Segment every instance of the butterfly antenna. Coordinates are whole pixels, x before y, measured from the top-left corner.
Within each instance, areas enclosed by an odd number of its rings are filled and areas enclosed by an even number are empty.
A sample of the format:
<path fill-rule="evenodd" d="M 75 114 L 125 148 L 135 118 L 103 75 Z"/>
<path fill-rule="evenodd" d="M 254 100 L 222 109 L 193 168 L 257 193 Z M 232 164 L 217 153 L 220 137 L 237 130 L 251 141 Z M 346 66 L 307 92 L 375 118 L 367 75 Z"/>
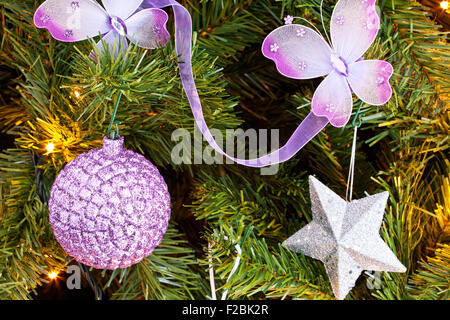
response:
<path fill-rule="evenodd" d="M 301 17 L 292 17 L 295 19 L 299 19 L 306 22 L 307 23 L 316 31 L 323 37 L 322 33 L 320 31 L 316 26 L 306 19 Z"/>
<path fill-rule="evenodd" d="M 324 32 L 328 41 L 331 47 L 332 44 L 326 29 L 323 17 L 323 4 L 324 0 L 321 0 L 320 7 L 320 12 L 321 20 Z"/>

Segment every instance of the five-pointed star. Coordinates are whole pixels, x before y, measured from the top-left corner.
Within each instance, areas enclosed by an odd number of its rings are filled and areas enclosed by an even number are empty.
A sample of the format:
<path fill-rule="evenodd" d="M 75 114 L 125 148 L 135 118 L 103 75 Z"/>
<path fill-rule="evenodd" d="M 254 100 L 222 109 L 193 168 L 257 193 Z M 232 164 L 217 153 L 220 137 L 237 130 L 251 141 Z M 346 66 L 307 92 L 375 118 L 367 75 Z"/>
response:
<path fill-rule="evenodd" d="M 313 218 L 310 223 L 286 240 L 283 244 L 293 251 L 303 253 L 324 263 L 336 298 L 340 300 L 344 298 L 353 287 L 362 270 L 403 272 L 407 271 L 387 245 L 381 238 L 379 234 L 385 207 L 389 195 L 387 191 L 361 199 L 349 202 L 345 201 L 311 175 L 309 179 Z"/>

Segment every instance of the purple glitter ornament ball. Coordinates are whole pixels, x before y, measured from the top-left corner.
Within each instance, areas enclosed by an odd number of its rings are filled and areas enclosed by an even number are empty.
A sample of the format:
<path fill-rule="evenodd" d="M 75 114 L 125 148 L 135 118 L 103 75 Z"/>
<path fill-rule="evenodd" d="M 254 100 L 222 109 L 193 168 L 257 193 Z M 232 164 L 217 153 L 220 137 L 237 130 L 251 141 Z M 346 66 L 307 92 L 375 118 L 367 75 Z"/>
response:
<path fill-rule="evenodd" d="M 114 140 L 104 137 L 102 149 L 94 149 L 82 154 L 66 165 L 57 177 L 51 189 L 49 204 L 49 218 L 55 237 L 67 253 L 81 263 L 100 269 L 108 269 L 125 268 L 140 261 L 151 253 L 160 242 L 167 229 L 170 216 L 170 197 L 165 181 L 155 166 L 141 155 L 123 148 L 123 137 Z"/>

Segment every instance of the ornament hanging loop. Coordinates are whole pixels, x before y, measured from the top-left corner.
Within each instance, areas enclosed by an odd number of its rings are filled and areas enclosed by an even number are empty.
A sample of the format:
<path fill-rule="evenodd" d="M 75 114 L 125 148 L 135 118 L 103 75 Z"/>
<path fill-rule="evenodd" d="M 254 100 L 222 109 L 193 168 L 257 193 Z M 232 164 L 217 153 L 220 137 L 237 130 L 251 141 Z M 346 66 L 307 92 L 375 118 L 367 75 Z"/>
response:
<path fill-rule="evenodd" d="M 116 140 L 119 136 L 119 126 L 121 123 L 120 121 L 116 121 L 114 122 L 115 130 L 113 131 L 109 130 L 108 133 L 111 140 Z"/>
<path fill-rule="evenodd" d="M 361 117 L 364 116 L 364 113 L 360 113 L 360 109 L 361 109 L 363 102 L 361 102 L 356 112 L 355 116 L 352 121 L 352 127 L 360 128 L 359 127 L 361 126 L 362 122 Z M 357 125 L 356 123 L 357 120 Z"/>

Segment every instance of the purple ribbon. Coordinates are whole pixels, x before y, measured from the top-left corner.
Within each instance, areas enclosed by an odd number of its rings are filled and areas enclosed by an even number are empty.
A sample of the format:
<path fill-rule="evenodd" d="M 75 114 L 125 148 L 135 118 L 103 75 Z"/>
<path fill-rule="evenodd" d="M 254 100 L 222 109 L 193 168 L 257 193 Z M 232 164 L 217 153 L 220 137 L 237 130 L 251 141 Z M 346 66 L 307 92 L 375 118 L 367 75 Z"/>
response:
<path fill-rule="evenodd" d="M 326 126 L 329 122 L 326 117 L 320 117 L 315 115 L 311 112 L 301 123 L 285 145 L 279 149 L 271 153 L 261 157 L 249 160 L 234 158 L 223 151 L 216 143 L 205 121 L 200 100 L 193 76 L 191 57 L 192 25 L 192 20 L 190 14 L 187 9 L 174 0 L 144 0 L 144 7 L 160 8 L 172 6 L 175 18 L 175 44 L 177 53 L 180 57 L 179 65 L 181 82 L 191 107 L 196 124 L 206 140 L 214 150 L 239 164 L 251 167 L 263 167 L 287 161 L 291 158 Z"/>

